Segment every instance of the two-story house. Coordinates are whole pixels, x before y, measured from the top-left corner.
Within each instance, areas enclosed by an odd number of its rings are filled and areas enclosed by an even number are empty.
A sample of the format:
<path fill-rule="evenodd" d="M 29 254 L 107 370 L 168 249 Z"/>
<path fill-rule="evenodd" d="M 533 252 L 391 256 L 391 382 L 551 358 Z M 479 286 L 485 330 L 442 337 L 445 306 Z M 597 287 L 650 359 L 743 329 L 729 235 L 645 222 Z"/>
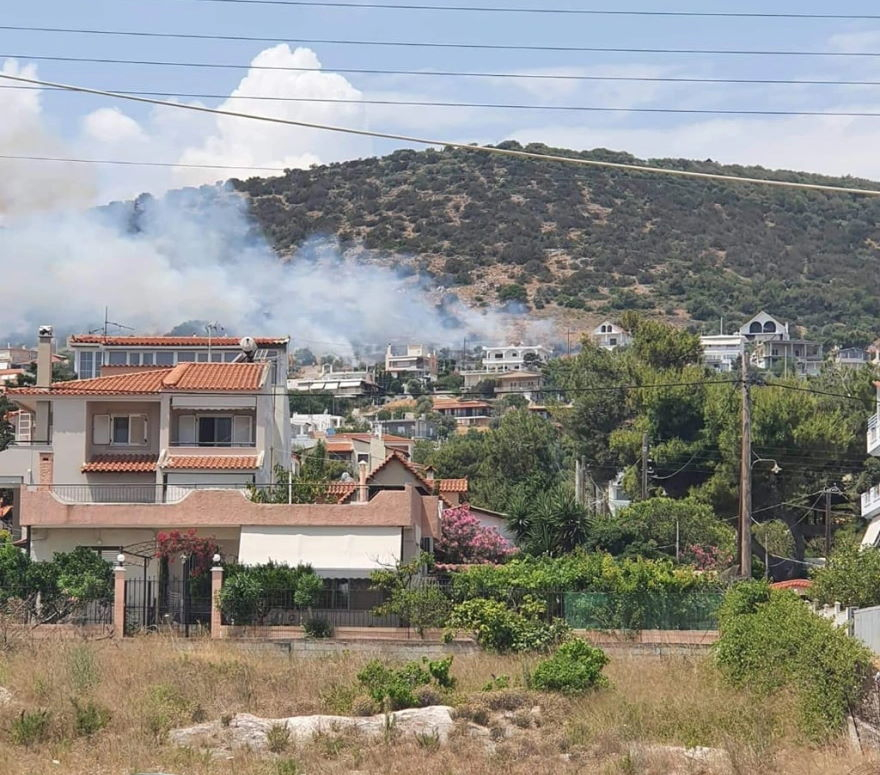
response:
<path fill-rule="evenodd" d="M 722 334 L 701 336 L 700 341 L 703 351 L 703 362 L 707 367 L 719 372 L 726 373 L 731 372 L 737 369 L 744 351 L 744 345 L 745 339 L 742 334 Z"/>
<path fill-rule="evenodd" d="M 400 346 L 389 344 L 386 351 L 385 360 L 385 370 L 395 378 L 404 381 L 415 379 L 423 381 L 436 379 L 438 374 L 438 362 L 436 354 L 427 346 L 423 344 L 409 344 Z"/>
<path fill-rule="evenodd" d="M 443 398 L 436 397 L 433 401 L 433 410 L 443 416 L 451 417 L 456 420 L 458 433 L 465 433 L 472 428 L 479 429 L 486 429 L 490 426 L 491 412 L 491 406 L 487 401 Z"/>
<path fill-rule="evenodd" d="M 483 347 L 482 367 L 484 372 L 534 371 L 536 367 L 550 358 L 553 353 L 547 348 L 540 345 L 511 345 L 496 347 Z"/>
<path fill-rule="evenodd" d="M 629 333 L 608 319 L 592 330 L 591 337 L 596 345 L 610 351 L 614 350 L 618 347 L 625 346 L 631 343 L 632 339 Z"/>
<path fill-rule="evenodd" d="M 51 384 L 51 327 L 41 330 L 36 385 L 9 391 L 20 413 L 29 417 L 29 433 L 0 454 L 0 484 L 14 489 L 13 523 L 22 528 L 27 549 L 35 559 L 50 559 L 55 552 L 86 546 L 114 557 L 118 552 L 133 559 L 146 577 L 158 578 L 159 564 L 155 559 L 158 532 L 193 529 L 199 535 L 216 539 L 227 561 L 309 563 L 325 578 L 366 579 L 377 566 L 416 556 L 424 538 L 435 536 L 442 504 L 432 485 L 403 472 L 393 482 L 388 467 L 367 486 L 367 461 L 356 467 L 356 493 L 347 503 L 262 502 L 256 495 L 275 479 L 275 466 L 291 466 L 287 393 L 271 382 L 271 363 L 257 360 L 240 362 L 185 361 L 166 367 L 128 365 L 125 372 Z M 390 456 L 406 458 L 396 449 Z M 402 439 L 400 447 L 413 444 Z"/>

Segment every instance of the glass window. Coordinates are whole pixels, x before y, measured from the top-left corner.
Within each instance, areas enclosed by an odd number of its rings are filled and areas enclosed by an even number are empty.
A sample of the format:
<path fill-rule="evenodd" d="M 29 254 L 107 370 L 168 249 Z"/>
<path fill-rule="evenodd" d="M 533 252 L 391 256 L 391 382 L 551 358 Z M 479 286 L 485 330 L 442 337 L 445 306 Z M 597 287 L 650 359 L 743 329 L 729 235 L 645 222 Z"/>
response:
<path fill-rule="evenodd" d="M 199 362 L 208 362 L 208 355 L 209 355 L 207 351 L 201 351 L 196 353 L 196 360 Z"/>
<path fill-rule="evenodd" d="M 224 362 L 233 362 L 240 353 L 233 351 L 229 351 L 224 353 Z"/>
<path fill-rule="evenodd" d="M 232 417 L 198 417 L 198 444 L 201 446 L 231 446 L 232 440 Z"/>
<path fill-rule="evenodd" d="M 84 351 L 79 353 L 79 370 L 77 376 L 81 379 L 89 379 L 97 376 L 96 367 L 96 357 L 97 353 L 93 351 Z"/>
<path fill-rule="evenodd" d="M 150 366 L 154 365 L 154 352 L 143 352 L 141 355 L 142 361 L 142 365 Z"/>
<path fill-rule="evenodd" d="M 128 353 L 127 351 L 111 351 L 107 354 L 108 358 L 107 363 L 110 365 L 126 365 Z"/>
<path fill-rule="evenodd" d="M 128 355 L 128 365 L 139 366 L 141 365 L 141 355 L 139 351 L 131 351 Z"/>
<path fill-rule="evenodd" d="M 178 363 L 185 362 L 194 362 L 196 359 L 196 353 L 192 351 L 179 351 L 177 354 L 177 359 Z"/>
<path fill-rule="evenodd" d="M 211 362 L 222 362 L 223 360 L 224 353 L 212 349 L 211 356 Z"/>
<path fill-rule="evenodd" d="M 174 365 L 174 353 L 171 351 L 157 351 L 155 354 L 155 359 L 156 365 L 167 366 Z"/>
<path fill-rule="evenodd" d="M 127 445 L 129 442 L 129 416 L 118 416 L 112 418 L 112 444 Z"/>

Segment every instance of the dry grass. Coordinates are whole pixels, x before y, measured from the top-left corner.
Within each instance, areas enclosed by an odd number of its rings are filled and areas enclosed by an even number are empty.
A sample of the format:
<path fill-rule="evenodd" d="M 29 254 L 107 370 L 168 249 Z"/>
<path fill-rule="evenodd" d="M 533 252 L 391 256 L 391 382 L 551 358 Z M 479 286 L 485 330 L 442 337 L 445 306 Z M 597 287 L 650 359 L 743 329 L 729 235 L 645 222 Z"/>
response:
<path fill-rule="evenodd" d="M 613 687 L 576 700 L 530 694 L 522 686 L 532 659 L 479 654 L 456 657 L 452 670 L 459 684 L 449 701 L 470 713 L 482 707 L 491 719 L 493 746 L 466 734 L 466 720 L 449 746 L 439 746 L 430 740 L 366 740 L 350 735 L 323 735 L 307 746 L 285 745 L 278 755 L 240 752 L 232 759 L 176 748 L 164 742 L 167 729 L 242 712 L 268 717 L 347 711 L 358 698 L 355 675 L 372 654 L 294 657 L 273 649 L 245 650 L 233 644 L 178 641 L 152 636 L 123 642 L 36 642 L 0 657 L 0 685 L 11 690 L 14 704 L 0 709 L 0 773 L 11 775 L 56 772 L 72 775 L 113 775 L 157 771 L 191 775 L 327 775 L 354 772 L 400 775 L 423 771 L 441 774 L 492 773 L 541 775 L 545 773 L 590 773 L 658 775 L 674 772 L 741 775 L 764 772 L 798 775 L 843 775 L 871 762 L 840 745 L 814 749 L 801 741 L 794 726 L 791 701 L 782 695 L 765 702 L 722 685 L 705 658 L 614 657 L 607 670 Z M 666 754 L 651 744 L 714 746 L 728 751 L 733 767 L 675 770 Z M 29 747 L 13 744 L 10 731 L 21 711 L 50 710 L 48 738 Z M 109 709 L 113 713 L 106 727 L 89 736 L 76 735 L 73 698 Z M 509 675 L 511 689 L 492 694 L 480 691 L 492 676 Z M 541 705 L 541 716 L 529 715 L 534 705 Z"/>

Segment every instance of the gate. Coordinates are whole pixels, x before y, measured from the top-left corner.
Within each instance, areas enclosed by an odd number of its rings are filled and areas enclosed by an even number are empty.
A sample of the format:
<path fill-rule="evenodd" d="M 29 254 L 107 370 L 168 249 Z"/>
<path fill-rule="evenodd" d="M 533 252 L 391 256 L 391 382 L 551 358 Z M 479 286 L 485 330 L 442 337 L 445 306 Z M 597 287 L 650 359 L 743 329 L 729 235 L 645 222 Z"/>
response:
<path fill-rule="evenodd" d="M 876 654 L 880 654 L 880 606 L 868 607 L 870 608 L 855 609 L 852 613 L 852 634 L 864 643 Z"/>
<path fill-rule="evenodd" d="M 210 632 L 212 603 L 209 583 L 206 590 L 202 579 L 194 580 L 186 579 L 159 580 L 153 579 L 131 579 L 126 581 L 125 592 L 125 635 L 148 631 L 170 631 L 185 637 Z"/>

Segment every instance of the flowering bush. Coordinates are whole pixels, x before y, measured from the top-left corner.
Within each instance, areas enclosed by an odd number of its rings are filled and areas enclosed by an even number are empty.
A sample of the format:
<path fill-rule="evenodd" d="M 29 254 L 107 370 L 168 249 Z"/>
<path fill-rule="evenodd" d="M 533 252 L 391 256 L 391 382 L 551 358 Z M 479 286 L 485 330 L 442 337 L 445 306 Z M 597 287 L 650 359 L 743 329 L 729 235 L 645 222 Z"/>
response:
<path fill-rule="evenodd" d="M 702 546 L 695 544 L 687 547 L 683 557 L 698 570 L 704 571 L 719 570 L 729 566 L 733 559 L 732 554 L 716 546 Z"/>
<path fill-rule="evenodd" d="M 445 510 L 440 517 L 441 536 L 436 543 L 436 550 L 443 560 L 450 563 L 467 564 L 501 563 L 515 552 L 515 548 L 493 527 L 484 527 L 471 512 L 468 504 L 457 507 Z"/>
<path fill-rule="evenodd" d="M 166 532 L 160 532 L 157 536 L 157 545 L 156 558 L 175 559 L 185 554 L 190 560 L 191 576 L 195 578 L 207 573 L 211 567 L 213 556 L 219 552 L 219 545 L 213 537 L 199 537 L 194 528 L 183 532 L 176 530 Z"/>

